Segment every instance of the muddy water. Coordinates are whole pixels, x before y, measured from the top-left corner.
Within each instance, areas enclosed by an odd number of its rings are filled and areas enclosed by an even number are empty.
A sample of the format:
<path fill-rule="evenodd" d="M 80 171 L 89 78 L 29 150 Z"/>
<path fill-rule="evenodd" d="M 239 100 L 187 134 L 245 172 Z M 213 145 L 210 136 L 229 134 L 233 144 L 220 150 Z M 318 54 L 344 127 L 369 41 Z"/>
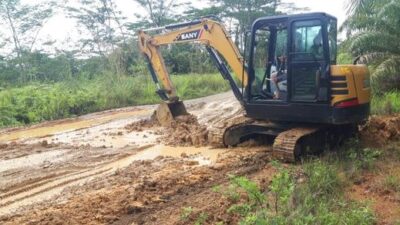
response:
<path fill-rule="evenodd" d="M 36 127 L 13 131 L 9 133 L 5 133 L 0 135 L 0 142 L 5 142 L 20 139 L 34 138 L 47 136 L 56 134 L 58 133 L 71 131 L 94 126 L 101 124 L 106 123 L 113 120 L 120 119 L 128 118 L 133 116 L 148 115 L 151 111 L 147 109 L 139 109 L 141 110 L 128 111 L 116 112 L 111 114 L 107 114 L 102 116 L 97 116 L 93 118 L 85 119 L 78 119 L 75 121 L 66 121 L 58 123 L 51 124 L 47 126 L 40 127 Z"/>
<path fill-rule="evenodd" d="M 72 145 L 74 146 L 78 145 L 89 145 L 93 147 L 101 147 L 105 146 L 109 148 L 117 149 L 125 147 L 134 145 L 139 146 L 143 146 L 156 143 L 157 136 L 148 131 L 139 132 L 133 133 L 126 132 L 125 126 L 129 124 L 138 120 L 135 116 L 131 118 L 119 119 L 119 120 L 88 128 L 69 132 L 65 132 L 41 139 L 36 139 L 27 143 L 34 143 L 38 142 L 45 140 L 49 143 L 60 143 Z"/>

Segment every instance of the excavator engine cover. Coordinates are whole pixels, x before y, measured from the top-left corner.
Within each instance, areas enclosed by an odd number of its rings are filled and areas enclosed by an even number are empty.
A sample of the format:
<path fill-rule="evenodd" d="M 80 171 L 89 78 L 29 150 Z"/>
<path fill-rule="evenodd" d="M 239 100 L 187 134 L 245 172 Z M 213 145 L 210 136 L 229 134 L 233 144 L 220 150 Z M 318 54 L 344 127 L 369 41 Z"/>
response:
<path fill-rule="evenodd" d="M 159 105 L 155 113 L 156 118 L 161 125 L 164 126 L 170 126 L 170 125 L 174 120 L 177 116 L 186 115 L 188 114 L 185 106 L 182 101 L 176 101 L 174 102 L 164 102 Z"/>

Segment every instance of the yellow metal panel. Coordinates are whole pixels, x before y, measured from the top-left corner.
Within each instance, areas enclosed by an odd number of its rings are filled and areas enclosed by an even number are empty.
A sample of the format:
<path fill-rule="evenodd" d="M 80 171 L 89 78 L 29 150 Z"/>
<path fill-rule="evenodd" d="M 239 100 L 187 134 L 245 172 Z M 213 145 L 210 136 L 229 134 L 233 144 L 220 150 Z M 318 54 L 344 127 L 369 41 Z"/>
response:
<path fill-rule="evenodd" d="M 351 68 L 353 72 L 353 74 L 355 78 L 355 85 L 357 90 L 358 100 L 360 104 L 362 104 L 369 103 L 371 98 L 371 89 L 369 84 L 370 76 L 369 72 L 367 67 L 363 65 L 353 65 Z"/>
<path fill-rule="evenodd" d="M 332 90 L 348 90 L 348 94 L 332 94 L 332 100 L 331 104 L 332 106 L 344 101 L 355 99 L 357 99 L 360 104 L 370 103 L 370 88 L 367 84 L 368 84 L 367 80 L 369 79 L 369 75 L 367 67 L 364 65 L 332 65 L 331 68 L 332 84 L 336 83 L 347 83 L 347 88 L 332 88 Z M 345 77 L 345 81 L 341 81 L 335 80 L 334 81 L 335 77 Z"/>
<path fill-rule="evenodd" d="M 350 69 L 347 67 L 340 66 L 334 65 L 335 66 L 331 66 L 331 74 L 332 78 L 337 77 L 345 77 L 345 81 L 341 81 L 341 83 L 346 82 L 348 87 L 344 90 L 348 90 L 348 94 L 344 95 L 340 95 L 332 94 L 332 106 L 340 102 L 356 98 L 357 97 L 356 88 L 355 90 L 354 80 Z M 332 88 L 332 90 L 336 90 L 334 89 Z"/>

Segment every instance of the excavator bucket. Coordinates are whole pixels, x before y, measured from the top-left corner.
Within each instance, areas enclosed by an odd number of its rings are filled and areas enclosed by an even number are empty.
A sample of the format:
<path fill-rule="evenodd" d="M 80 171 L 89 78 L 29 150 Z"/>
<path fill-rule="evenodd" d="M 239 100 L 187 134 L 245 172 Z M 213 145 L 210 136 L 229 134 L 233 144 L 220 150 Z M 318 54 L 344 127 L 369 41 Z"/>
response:
<path fill-rule="evenodd" d="M 156 118 L 158 121 L 162 126 L 169 126 L 174 120 L 177 116 L 186 115 L 188 114 L 185 106 L 182 101 L 177 101 L 175 102 L 168 102 L 170 103 L 165 102 L 161 103 L 158 107 L 155 113 Z"/>

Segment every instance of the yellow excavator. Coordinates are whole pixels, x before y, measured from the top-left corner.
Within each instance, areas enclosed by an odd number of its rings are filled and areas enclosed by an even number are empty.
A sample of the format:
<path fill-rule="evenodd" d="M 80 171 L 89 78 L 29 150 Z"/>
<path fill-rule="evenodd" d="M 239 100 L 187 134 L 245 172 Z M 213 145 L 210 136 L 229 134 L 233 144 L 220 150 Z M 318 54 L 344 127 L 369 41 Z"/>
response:
<path fill-rule="evenodd" d="M 157 93 L 164 101 L 156 112 L 157 119 L 166 126 L 177 115 L 187 114 L 186 108 L 179 99 L 170 78 L 159 48 L 163 46 L 178 43 L 198 43 L 205 46 L 211 58 L 215 63 L 223 78 L 227 80 L 235 96 L 244 108 L 245 114 L 243 118 L 225 122 L 225 126 L 210 131 L 209 139 L 226 146 L 234 146 L 251 137 L 262 135 L 274 137 L 273 154 L 278 160 L 294 162 L 304 153 L 317 151 L 325 146 L 339 143 L 342 138 L 355 133 L 358 125 L 368 119 L 370 108 L 370 96 L 369 73 L 366 65 L 336 65 L 337 55 L 337 19 L 325 13 L 306 13 L 308 14 L 286 15 L 259 18 L 252 25 L 249 40 L 245 42 L 244 58 L 221 22 L 212 18 L 208 18 L 146 30 L 138 31 L 139 47 L 147 62 L 153 80 L 157 87 Z"/>

